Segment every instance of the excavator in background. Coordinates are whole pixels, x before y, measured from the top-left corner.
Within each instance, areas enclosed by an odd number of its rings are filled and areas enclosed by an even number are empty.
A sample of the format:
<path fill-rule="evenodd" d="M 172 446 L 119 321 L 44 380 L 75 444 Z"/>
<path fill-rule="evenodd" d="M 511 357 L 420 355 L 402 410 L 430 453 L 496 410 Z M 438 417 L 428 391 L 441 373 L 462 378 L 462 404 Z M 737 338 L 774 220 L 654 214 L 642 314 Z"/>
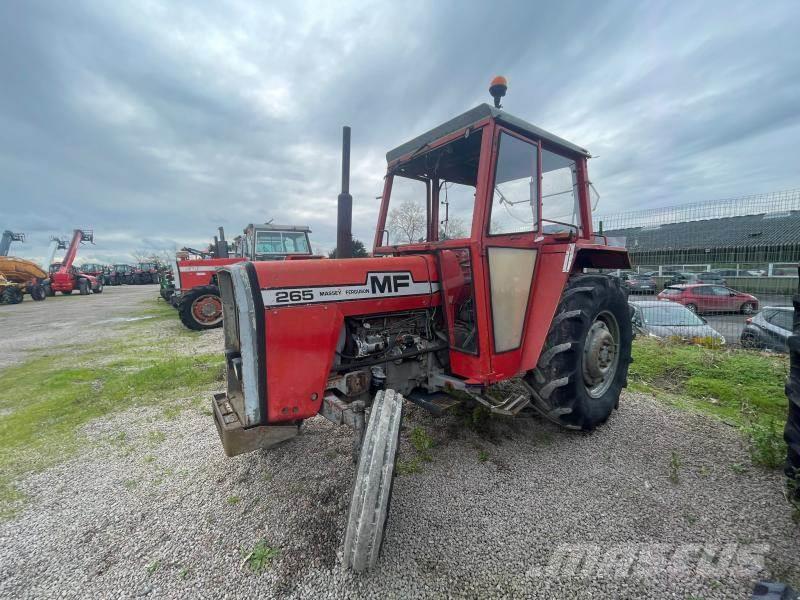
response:
<path fill-rule="evenodd" d="M 25 241 L 25 234 L 13 232 L 9 230 L 5 230 L 0 238 L 0 256 L 7 256 L 12 242 L 16 241 L 21 242 Z"/>
<path fill-rule="evenodd" d="M 53 263 L 55 257 L 55 253 L 59 250 L 67 250 L 69 240 L 63 238 L 59 238 L 55 236 L 51 236 L 47 256 L 41 266 L 44 271 L 49 272 Z"/>
<path fill-rule="evenodd" d="M 103 283 L 96 277 L 82 273 L 73 265 L 80 245 L 85 242 L 93 243 L 93 231 L 89 230 L 75 229 L 64 258 L 55 271 L 51 273 L 49 288 L 52 296 L 56 291 L 69 296 L 76 288 L 82 296 L 91 293 L 103 293 Z"/>

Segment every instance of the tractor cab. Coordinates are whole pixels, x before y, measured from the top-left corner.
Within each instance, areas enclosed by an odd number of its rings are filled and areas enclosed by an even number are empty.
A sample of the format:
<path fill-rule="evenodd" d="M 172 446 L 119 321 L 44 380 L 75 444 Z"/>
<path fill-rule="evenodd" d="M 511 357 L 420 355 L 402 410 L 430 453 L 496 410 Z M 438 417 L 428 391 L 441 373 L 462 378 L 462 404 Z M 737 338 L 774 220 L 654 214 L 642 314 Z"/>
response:
<path fill-rule="evenodd" d="M 288 257 L 296 257 L 311 256 L 312 252 L 308 234 L 312 231 L 306 226 L 266 224 L 250 224 L 244 229 L 243 235 L 236 238 L 236 256 L 258 261 L 277 260 L 282 260 Z"/>
<path fill-rule="evenodd" d="M 374 255 L 434 254 L 443 293 L 453 371 L 468 376 L 478 373 L 501 372 L 526 362 L 524 354 L 542 344 L 547 327 L 526 327 L 532 304 L 554 307 L 569 273 L 586 267 L 627 268 L 628 260 L 624 250 L 608 248 L 604 239 L 593 234 L 591 215 L 592 190 L 587 171 L 588 151 L 489 104 L 482 104 L 386 153 L 388 165 L 374 245 Z M 531 285 L 545 274 L 551 286 Z M 542 316 L 542 323 L 549 324 L 551 314 Z"/>

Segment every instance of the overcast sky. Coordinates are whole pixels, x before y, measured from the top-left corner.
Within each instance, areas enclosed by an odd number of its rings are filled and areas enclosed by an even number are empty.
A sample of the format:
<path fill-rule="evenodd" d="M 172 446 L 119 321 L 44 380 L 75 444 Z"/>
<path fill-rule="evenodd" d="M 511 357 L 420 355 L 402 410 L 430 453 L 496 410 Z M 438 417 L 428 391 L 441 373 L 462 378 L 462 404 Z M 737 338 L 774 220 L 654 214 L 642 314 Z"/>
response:
<path fill-rule="evenodd" d="M 352 185 L 355 235 L 371 245 L 387 150 L 489 98 L 486 87 L 493 74 L 505 74 L 509 80 L 506 110 L 591 150 L 590 174 L 602 197 L 599 211 L 606 213 L 800 187 L 800 50 L 799 46 L 800 2 L 464 2 L 392 2 L 380 3 L 212 1 L 50 2 L 0 1 L 0 227 L 28 233 L 28 243 L 14 246 L 14 255 L 42 257 L 51 234 L 66 234 L 75 227 L 93 227 L 97 243 L 82 250 L 79 260 L 122 261 L 133 251 L 204 245 L 222 224 L 231 237 L 249 222 L 275 221 L 311 225 L 313 243 L 323 250 L 334 246 L 342 124 L 353 126 Z"/>

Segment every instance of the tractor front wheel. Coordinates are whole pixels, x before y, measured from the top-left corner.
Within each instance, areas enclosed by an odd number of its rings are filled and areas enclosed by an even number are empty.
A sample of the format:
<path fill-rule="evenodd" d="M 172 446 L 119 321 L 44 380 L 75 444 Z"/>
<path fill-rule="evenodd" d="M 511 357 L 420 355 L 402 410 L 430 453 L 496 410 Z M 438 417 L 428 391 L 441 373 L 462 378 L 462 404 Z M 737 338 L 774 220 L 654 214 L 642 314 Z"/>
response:
<path fill-rule="evenodd" d="M 93 293 L 97 294 L 101 294 L 103 291 L 104 287 L 102 282 L 98 281 L 96 287 L 93 291 Z"/>
<path fill-rule="evenodd" d="M 182 298 L 178 308 L 180 319 L 187 328 L 194 330 L 204 330 L 222 326 L 222 304 L 217 286 L 210 285 L 192 289 Z"/>
<path fill-rule="evenodd" d="M 372 568 L 378 559 L 385 530 L 390 504 L 402 416 L 403 397 L 393 390 L 381 390 L 377 394 L 371 408 L 369 420 L 364 437 L 356 471 L 356 478 L 346 527 L 342 558 L 344 567 L 359 572 Z"/>
<path fill-rule="evenodd" d="M 90 287 L 88 281 L 85 279 L 80 279 L 78 282 L 78 287 L 80 295 L 88 295 L 90 291 Z"/>
<path fill-rule="evenodd" d="M 41 284 L 36 284 L 29 287 L 29 293 L 33 301 L 41 301 L 45 300 L 48 294 L 47 294 L 45 286 Z"/>
<path fill-rule="evenodd" d="M 571 276 L 563 293 L 536 368 L 527 374 L 525 379 L 536 399 L 533 405 L 548 418 L 570 429 L 591 430 L 605 422 L 618 404 L 621 391 L 627 384 L 628 367 L 631 361 L 632 328 L 630 308 L 618 280 L 609 276 L 593 274 Z"/>

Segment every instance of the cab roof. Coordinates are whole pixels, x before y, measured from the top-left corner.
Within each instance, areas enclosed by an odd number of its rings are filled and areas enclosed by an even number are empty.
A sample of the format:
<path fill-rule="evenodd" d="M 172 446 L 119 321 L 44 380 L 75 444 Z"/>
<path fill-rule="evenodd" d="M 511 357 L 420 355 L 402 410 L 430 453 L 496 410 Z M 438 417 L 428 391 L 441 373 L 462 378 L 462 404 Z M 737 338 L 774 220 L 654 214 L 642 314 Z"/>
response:
<path fill-rule="evenodd" d="M 392 163 L 403 156 L 420 149 L 440 138 L 465 128 L 486 118 L 491 117 L 511 129 L 530 137 L 540 139 L 562 149 L 581 156 L 590 157 L 590 153 L 585 149 L 546 131 L 524 120 L 514 116 L 505 111 L 483 103 L 472 109 L 387 152 L 387 163 Z"/>
<path fill-rule="evenodd" d="M 305 225 L 284 225 L 268 223 L 269 224 L 253 224 L 251 223 L 245 228 L 244 233 L 250 230 L 258 229 L 259 230 L 271 231 L 292 232 L 299 232 L 312 233 L 309 227 Z"/>

